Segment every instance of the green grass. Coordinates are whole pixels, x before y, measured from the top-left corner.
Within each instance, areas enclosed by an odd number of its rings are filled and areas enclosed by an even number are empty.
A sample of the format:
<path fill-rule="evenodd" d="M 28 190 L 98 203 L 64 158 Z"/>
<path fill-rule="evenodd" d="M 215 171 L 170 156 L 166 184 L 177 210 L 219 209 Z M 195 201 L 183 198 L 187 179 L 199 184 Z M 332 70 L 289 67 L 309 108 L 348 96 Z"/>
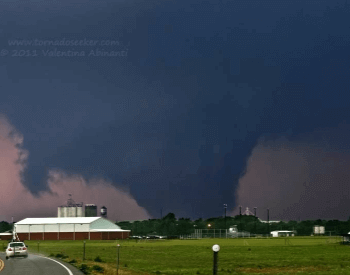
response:
<path fill-rule="evenodd" d="M 332 274 L 350 274 L 350 246 L 336 244 L 339 239 L 324 237 L 291 237 L 289 238 L 251 239 L 213 239 L 191 240 L 152 240 L 135 242 L 135 240 L 113 241 L 86 241 L 86 263 L 91 266 L 96 265 L 104 266 L 107 271 L 106 274 L 113 274 L 116 265 L 117 243 L 120 243 L 120 262 L 121 274 L 212 274 L 213 258 L 212 245 L 219 244 L 221 248 L 219 253 L 218 274 Z M 66 261 L 74 259 L 81 263 L 83 255 L 83 241 L 40 241 L 40 253 L 48 254 L 64 254 L 69 256 Z M 29 252 L 37 252 L 37 241 L 25 241 L 29 246 Z M 103 263 L 93 261 L 98 256 L 102 259 Z"/>

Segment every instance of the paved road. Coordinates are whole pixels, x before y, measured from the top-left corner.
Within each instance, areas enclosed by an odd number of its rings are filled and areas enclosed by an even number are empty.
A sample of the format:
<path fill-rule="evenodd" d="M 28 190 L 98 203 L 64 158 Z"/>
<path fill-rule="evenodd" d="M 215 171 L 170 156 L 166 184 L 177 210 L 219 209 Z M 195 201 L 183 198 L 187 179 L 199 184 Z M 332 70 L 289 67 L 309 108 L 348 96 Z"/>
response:
<path fill-rule="evenodd" d="M 68 264 L 63 262 L 56 259 L 51 259 L 43 257 L 44 256 L 34 255 L 29 252 L 28 258 L 21 257 L 15 258 L 11 258 L 6 261 L 5 253 L 0 252 L 0 270 L 3 265 L 3 268 L 0 272 L 0 275 L 79 275 L 84 274 L 78 270 L 74 267 Z"/>

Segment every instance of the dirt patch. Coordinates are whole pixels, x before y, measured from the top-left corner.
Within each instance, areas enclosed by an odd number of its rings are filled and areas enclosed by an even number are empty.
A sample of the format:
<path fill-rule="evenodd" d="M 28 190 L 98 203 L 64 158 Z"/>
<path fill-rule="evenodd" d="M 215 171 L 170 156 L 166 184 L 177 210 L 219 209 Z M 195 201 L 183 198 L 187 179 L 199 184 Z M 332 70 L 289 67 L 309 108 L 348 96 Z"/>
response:
<path fill-rule="evenodd" d="M 307 267 L 264 267 L 258 268 L 260 267 L 252 268 L 237 268 L 234 270 L 244 273 L 250 273 L 271 274 L 275 274 L 282 273 L 289 274 L 287 273 L 294 274 L 298 272 L 308 272 L 329 271 L 330 269 L 329 267 L 323 266 L 309 266 Z"/>

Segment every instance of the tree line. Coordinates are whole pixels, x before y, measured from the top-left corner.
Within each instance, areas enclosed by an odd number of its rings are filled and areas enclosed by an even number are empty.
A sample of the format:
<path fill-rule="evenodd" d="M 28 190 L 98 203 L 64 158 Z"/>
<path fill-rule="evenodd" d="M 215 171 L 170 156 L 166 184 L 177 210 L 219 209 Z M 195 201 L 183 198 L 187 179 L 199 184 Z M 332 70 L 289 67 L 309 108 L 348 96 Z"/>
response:
<path fill-rule="evenodd" d="M 257 217 L 249 215 L 239 215 L 232 217 L 220 217 L 204 219 L 198 219 L 193 221 L 188 218 L 176 218 L 174 213 L 170 213 L 160 219 L 152 219 L 140 221 L 124 221 L 116 222 L 117 225 L 126 230 L 131 230 L 131 235 L 142 236 L 152 235 L 169 236 L 173 236 L 186 235 L 194 233 L 195 229 L 228 229 L 233 226 L 237 227 L 238 231 L 250 232 L 252 234 L 258 234 L 265 235 L 272 231 L 279 230 L 295 231 L 295 235 L 302 236 L 309 236 L 313 234 L 314 226 L 325 226 L 325 235 L 334 235 L 347 234 L 350 230 L 350 217 L 348 221 L 330 220 L 320 220 L 288 221 L 289 222 L 282 221 L 275 223 L 271 223 L 261 222 Z"/>
<path fill-rule="evenodd" d="M 12 224 L 9 223 L 5 221 L 1 221 L 0 224 L 0 233 L 1 233 L 12 230 L 13 227 Z"/>
<path fill-rule="evenodd" d="M 279 230 L 283 230 L 294 231 L 296 235 L 303 236 L 309 236 L 313 234 L 313 227 L 316 225 L 325 227 L 325 235 L 334 235 L 347 234 L 350 230 L 350 217 L 347 221 L 331 220 L 319 220 L 289 221 L 288 222 L 282 221 L 275 223 L 264 223 L 254 216 L 244 215 L 239 215 L 232 217 L 220 217 L 204 219 L 198 219 L 193 221 L 188 218 L 176 218 L 174 213 L 170 213 L 160 219 L 151 219 L 147 220 L 130 222 L 131 221 L 122 221 L 115 223 L 123 229 L 130 230 L 132 235 L 143 236 L 151 235 L 172 236 L 186 235 L 194 233 L 195 229 L 228 229 L 233 226 L 237 227 L 238 231 L 250 232 L 252 234 L 260 234 L 265 235 L 272 231 Z M 12 230 L 13 226 L 12 224 L 5 221 L 0 221 L 0 233 Z"/>

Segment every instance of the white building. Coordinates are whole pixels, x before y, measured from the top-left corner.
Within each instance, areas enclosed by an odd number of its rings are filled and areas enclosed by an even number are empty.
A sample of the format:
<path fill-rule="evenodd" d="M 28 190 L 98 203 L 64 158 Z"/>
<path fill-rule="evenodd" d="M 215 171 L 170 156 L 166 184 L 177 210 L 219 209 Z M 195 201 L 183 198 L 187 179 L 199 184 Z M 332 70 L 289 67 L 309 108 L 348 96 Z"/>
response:
<path fill-rule="evenodd" d="M 273 231 L 269 233 L 273 236 L 271 237 L 280 237 L 284 236 L 285 237 L 294 236 L 294 232 L 292 231 L 286 231 L 280 230 L 282 231 Z"/>
<path fill-rule="evenodd" d="M 66 217 L 64 218 L 27 218 L 16 223 L 15 224 L 17 234 L 20 240 L 82 240 L 86 239 L 91 240 L 108 240 L 129 238 L 130 230 L 122 230 L 119 226 L 108 220 L 101 217 Z"/>
<path fill-rule="evenodd" d="M 269 220 L 271 221 L 264 221 L 258 218 L 258 220 L 262 223 L 278 223 L 282 221 Z"/>
<path fill-rule="evenodd" d="M 318 235 L 325 234 L 325 227 L 323 226 L 315 225 L 313 229 L 315 235 Z"/>

